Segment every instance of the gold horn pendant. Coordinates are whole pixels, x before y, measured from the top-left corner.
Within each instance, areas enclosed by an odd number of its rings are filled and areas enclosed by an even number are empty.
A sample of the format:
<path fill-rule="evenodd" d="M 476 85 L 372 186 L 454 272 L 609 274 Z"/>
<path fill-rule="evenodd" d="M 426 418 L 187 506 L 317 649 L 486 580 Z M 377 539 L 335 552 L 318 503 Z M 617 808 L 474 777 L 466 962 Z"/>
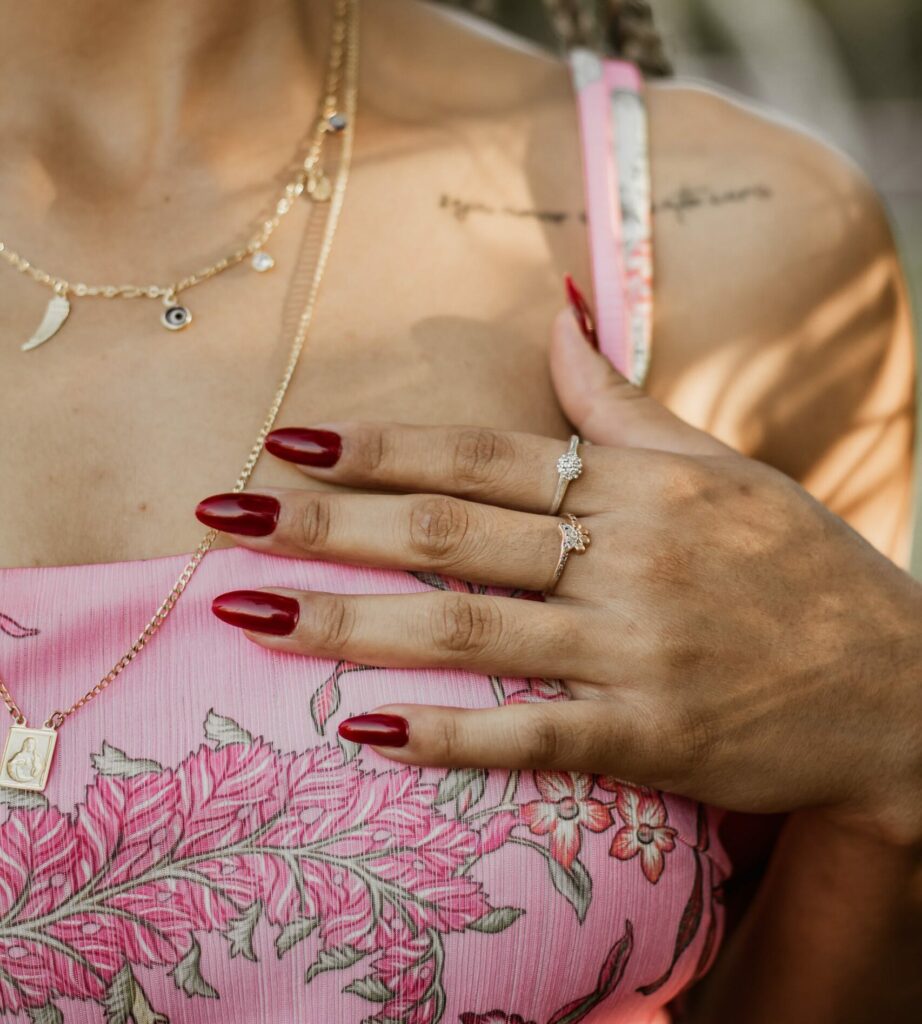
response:
<path fill-rule="evenodd" d="M 59 330 L 70 314 L 71 305 L 69 299 L 64 295 L 56 294 L 50 300 L 40 325 L 29 340 L 20 346 L 23 351 L 28 351 L 37 347 L 54 336 Z"/>

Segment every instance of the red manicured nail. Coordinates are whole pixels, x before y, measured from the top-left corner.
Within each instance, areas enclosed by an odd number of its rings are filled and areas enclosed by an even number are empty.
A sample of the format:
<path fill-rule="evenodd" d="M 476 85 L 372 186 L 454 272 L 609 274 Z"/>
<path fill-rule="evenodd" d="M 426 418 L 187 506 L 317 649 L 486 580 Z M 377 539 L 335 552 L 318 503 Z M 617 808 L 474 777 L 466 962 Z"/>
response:
<path fill-rule="evenodd" d="M 200 521 L 210 527 L 226 532 L 249 536 L 266 536 L 273 532 L 277 524 L 280 511 L 280 505 L 277 499 L 271 496 L 244 492 L 213 495 L 200 502 L 194 512 Z"/>
<path fill-rule="evenodd" d="M 409 723 L 402 717 L 388 714 L 372 713 L 349 718 L 341 723 L 338 728 L 339 736 L 356 743 L 387 747 L 401 747 L 406 745 L 409 739 Z"/>
<path fill-rule="evenodd" d="M 329 468 L 335 465 L 339 459 L 342 451 L 342 440 L 339 434 L 328 430 L 291 427 L 271 431 L 266 437 L 265 446 L 270 453 L 285 460 L 303 465 L 322 468 Z"/>
<path fill-rule="evenodd" d="M 581 332 L 587 341 L 597 350 L 600 349 L 593 316 L 587 300 L 570 275 L 566 273 L 564 280 L 567 297 Z"/>
<path fill-rule="evenodd" d="M 299 619 L 300 607 L 298 600 L 285 595 L 253 590 L 238 590 L 220 594 L 212 600 L 212 612 L 224 622 L 237 627 L 278 636 L 290 635 L 295 628 Z"/>

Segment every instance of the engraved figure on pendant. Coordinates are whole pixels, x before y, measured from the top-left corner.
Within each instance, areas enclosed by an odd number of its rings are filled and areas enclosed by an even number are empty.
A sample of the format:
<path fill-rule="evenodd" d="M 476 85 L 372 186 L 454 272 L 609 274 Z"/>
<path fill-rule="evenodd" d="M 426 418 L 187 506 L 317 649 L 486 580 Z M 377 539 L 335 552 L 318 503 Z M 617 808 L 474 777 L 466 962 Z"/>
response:
<path fill-rule="evenodd" d="M 36 750 L 36 743 L 34 737 L 26 737 L 19 751 L 10 758 L 7 763 L 7 772 L 10 777 L 17 782 L 25 784 L 34 783 L 41 779 L 44 768 L 44 760 Z"/>

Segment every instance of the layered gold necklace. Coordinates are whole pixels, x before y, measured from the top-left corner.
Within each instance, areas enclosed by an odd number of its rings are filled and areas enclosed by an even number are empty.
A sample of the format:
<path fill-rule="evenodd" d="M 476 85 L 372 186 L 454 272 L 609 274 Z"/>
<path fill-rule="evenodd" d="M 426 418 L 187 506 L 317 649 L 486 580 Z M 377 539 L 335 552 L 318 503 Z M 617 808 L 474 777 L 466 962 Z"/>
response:
<path fill-rule="evenodd" d="M 272 429 L 305 344 L 341 212 L 351 161 L 357 93 L 357 74 L 359 41 L 357 0 L 334 0 L 329 59 L 319 109 L 310 136 L 310 146 L 299 177 L 285 187 L 289 206 L 277 206 L 275 217 L 266 221 L 251 254 L 264 253 L 262 246 L 299 194 L 307 193 L 326 214 L 306 301 L 297 324 L 287 362 L 265 418 L 233 488 L 234 494 L 244 490 L 262 451 L 265 438 Z M 60 728 L 69 718 L 104 692 L 142 651 L 166 619 L 219 534 L 210 529 L 194 551 L 170 591 L 136 639 L 112 668 L 94 685 L 68 707 L 52 711 L 40 727 L 31 726 L 4 680 L 0 677 L 0 696 L 13 720 L 0 763 L 0 787 L 38 791 L 45 789 Z M 174 299 L 182 289 L 209 277 L 195 275 L 172 286 L 151 286 L 147 291 L 126 285 L 120 296 Z M 326 141 L 333 136 L 339 140 L 339 158 L 332 178 L 326 174 Z M 65 290 L 50 300 L 67 299 L 67 294 L 118 296 L 89 290 L 91 286 L 62 284 Z M 210 277 L 233 265 L 236 254 L 210 268 Z M 22 271 L 42 281 L 42 273 L 29 265 Z M 239 263 L 250 253 L 249 245 L 240 250 Z M 45 275 L 54 288 L 58 279 Z M 16 266 L 7 249 L 2 252 Z"/>
<path fill-rule="evenodd" d="M 171 331 L 183 330 L 193 321 L 192 312 L 180 298 L 182 293 L 209 280 L 249 259 L 251 267 L 260 274 L 274 268 L 275 261 L 265 246 L 302 194 L 317 202 L 326 203 L 332 197 L 333 186 L 324 169 L 321 157 L 324 141 L 328 134 L 346 130 L 346 119 L 342 111 L 331 107 L 322 113 L 298 148 L 297 168 L 264 216 L 253 229 L 247 241 L 211 264 L 200 268 L 173 282 L 108 284 L 76 282 L 43 269 L 0 240 L 0 257 L 18 271 L 50 289 L 54 293 L 50 299 L 41 322 L 28 341 L 20 345 L 23 351 L 33 350 L 55 336 L 69 317 L 73 299 L 95 298 L 114 299 L 150 299 L 162 301 L 161 325 Z M 338 21 L 334 18 L 334 36 Z"/>

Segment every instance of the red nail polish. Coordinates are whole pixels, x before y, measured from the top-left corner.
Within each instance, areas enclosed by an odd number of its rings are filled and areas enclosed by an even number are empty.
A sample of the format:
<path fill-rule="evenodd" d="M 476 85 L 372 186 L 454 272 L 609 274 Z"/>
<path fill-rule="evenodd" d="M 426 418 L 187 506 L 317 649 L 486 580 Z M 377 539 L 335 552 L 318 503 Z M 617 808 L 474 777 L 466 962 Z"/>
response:
<path fill-rule="evenodd" d="M 567 297 L 581 332 L 587 341 L 597 350 L 600 349 L 593 316 L 587 300 L 570 275 L 566 273 L 564 280 Z"/>
<path fill-rule="evenodd" d="M 226 532 L 249 536 L 266 536 L 273 532 L 277 524 L 280 511 L 280 505 L 277 499 L 271 496 L 244 492 L 213 495 L 200 502 L 195 511 L 196 517 L 207 526 Z"/>
<path fill-rule="evenodd" d="M 339 459 L 342 451 L 342 440 L 339 434 L 332 431 L 308 428 L 291 427 L 273 430 L 266 436 L 265 447 L 270 453 L 285 460 L 299 464 L 321 468 L 329 468 L 335 465 Z"/>
<path fill-rule="evenodd" d="M 299 618 L 300 606 L 297 600 L 288 596 L 268 592 L 249 590 L 238 590 L 220 594 L 212 600 L 212 612 L 227 624 L 257 632 L 280 636 L 289 635 L 294 631 Z"/>
<path fill-rule="evenodd" d="M 387 747 L 401 747 L 406 745 L 409 739 L 409 723 L 402 717 L 388 714 L 372 713 L 349 718 L 341 723 L 338 728 L 339 736 L 356 743 Z"/>

